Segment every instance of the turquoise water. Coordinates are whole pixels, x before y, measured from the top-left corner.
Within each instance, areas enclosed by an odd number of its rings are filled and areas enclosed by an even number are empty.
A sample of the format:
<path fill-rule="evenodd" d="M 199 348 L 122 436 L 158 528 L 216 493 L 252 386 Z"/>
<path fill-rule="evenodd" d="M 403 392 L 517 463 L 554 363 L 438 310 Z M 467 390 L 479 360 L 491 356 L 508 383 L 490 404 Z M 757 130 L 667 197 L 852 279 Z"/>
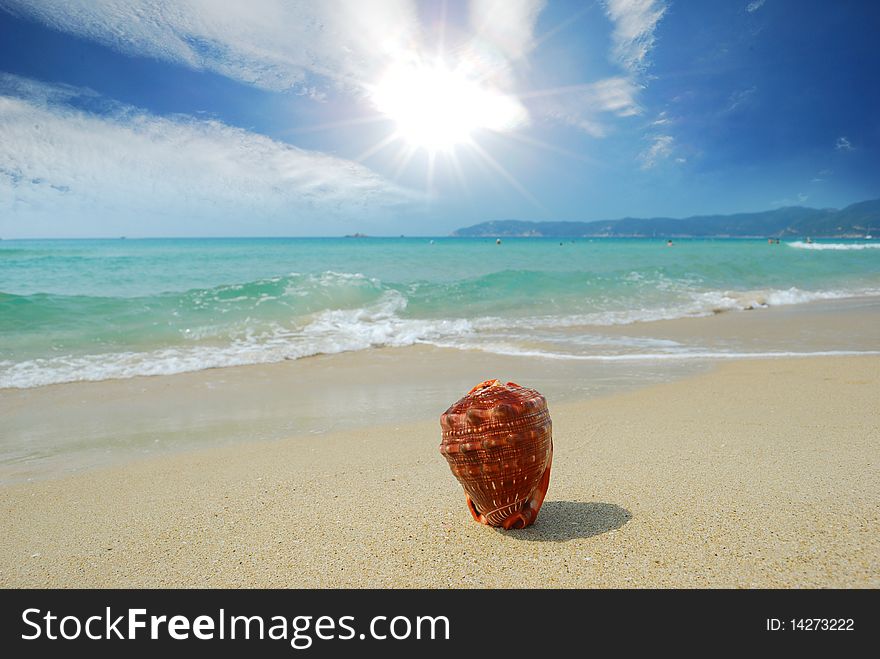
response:
<path fill-rule="evenodd" d="M 695 349 L 668 341 L 632 337 L 603 330 L 659 320 L 880 293 L 880 243 L 859 241 L 794 242 L 772 246 L 757 240 L 680 240 L 671 248 L 662 240 L 606 239 L 563 241 L 548 239 L 506 239 L 498 246 L 493 239 L 396 238 L 392 239 L 200 239 L 0 241 L 0 387 L 29 387 L 61 382 L 181 372 L 216 367 L 303 358 L 311 355 L 424 343 L 455 348 L 560 359 L 629 359 L 688 358 Z"/>

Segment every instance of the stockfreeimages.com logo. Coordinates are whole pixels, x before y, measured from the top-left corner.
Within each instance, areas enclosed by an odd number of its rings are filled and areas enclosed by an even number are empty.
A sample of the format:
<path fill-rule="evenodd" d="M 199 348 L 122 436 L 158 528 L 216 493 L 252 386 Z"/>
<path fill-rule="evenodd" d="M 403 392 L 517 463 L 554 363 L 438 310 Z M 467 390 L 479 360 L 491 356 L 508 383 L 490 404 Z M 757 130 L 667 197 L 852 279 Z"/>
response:
<path fill-rule="evenodd" d="M 315 640 L 351 640 L 355 639 L 396 640 L 450 640 L 450 623 L 446 616 L 373 616 L 366 631 L 357 633 L 354 616 L 257 616 L 227 615 L 223 608 L 214 615 L 199 615 L 193 618 L 182 615 L 148 615 L 147 609 L 131 608 L 121 615 L 114 615 L 109 606 L 102 615 L 94 615 L 84 618 L 74 615 L 60 616 L 34 607 L 22 611 L 22 620 L 27 630 L 20 635 L 23 640 L 73 640 L 83 638 L 94 640 L 157 640 L 161 639 L 184 640 L 194 639 L 203 640 L 271 640 L 288 641 L 293 649 L 309 649 Z"/>

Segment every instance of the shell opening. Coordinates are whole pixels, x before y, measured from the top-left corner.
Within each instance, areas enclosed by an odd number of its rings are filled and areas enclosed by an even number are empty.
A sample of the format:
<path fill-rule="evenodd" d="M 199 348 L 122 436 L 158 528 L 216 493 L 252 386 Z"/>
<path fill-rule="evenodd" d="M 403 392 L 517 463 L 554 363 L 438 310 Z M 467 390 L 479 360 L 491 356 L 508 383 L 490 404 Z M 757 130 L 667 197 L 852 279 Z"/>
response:
<path fill-rule="evenodd" d="M 471 389 L 467 394 L 470 395 L 488 388 L 495 386 L 505 386 L 509 388 L 522 388 L 521 385 L 511 381 L 504 383 L 497 379 L 490 379 L 482 382 Z"/>
<path fill-rule="evenodd" d="M 471 389 L 468 395 L 478 392 L 493 386 L 500 386 L 501 384 L 500 380 L 496 379 L 490 379 L 482 382 Z"/>

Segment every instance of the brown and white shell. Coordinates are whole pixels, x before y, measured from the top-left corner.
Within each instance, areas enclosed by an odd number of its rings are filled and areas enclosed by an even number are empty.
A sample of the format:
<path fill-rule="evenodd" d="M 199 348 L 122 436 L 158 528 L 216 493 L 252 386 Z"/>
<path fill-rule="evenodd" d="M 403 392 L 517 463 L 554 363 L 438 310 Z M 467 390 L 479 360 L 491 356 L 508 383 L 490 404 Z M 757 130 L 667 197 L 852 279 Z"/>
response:
<path fill-rule="evenodd" d="M 442 440 L 440 449 L 465 492 L 468 506 L 475 520 L 484 524 L 506 528 L 523 528 L 535 522 L 548 488 L 552 458 L 552 425 L 545 399 L 538 391 L 509 382 L 504 384 L 497 380 L 488 380 L 473 388 L 467 395 L 449 407 L 441 417 Z"/>

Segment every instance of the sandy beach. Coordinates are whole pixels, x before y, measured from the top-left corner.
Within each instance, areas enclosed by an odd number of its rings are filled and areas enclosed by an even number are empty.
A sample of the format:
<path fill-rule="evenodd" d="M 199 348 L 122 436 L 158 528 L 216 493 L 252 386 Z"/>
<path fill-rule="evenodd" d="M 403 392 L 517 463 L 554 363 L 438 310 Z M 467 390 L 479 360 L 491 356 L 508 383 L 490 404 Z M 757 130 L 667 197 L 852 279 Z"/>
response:
<path fill-rule="evenodd" d="M 0 488 L 0 586 L 18 587 L 880 587 L 880 415 L 880 357 L 864 356 L 735 361 L 683 379 L 583 401 L 550 402 L 554 425 L 555 456 L 549 495 L 534 527 L 504 533 L 472 522 L 462 492 L 438 451 L 440 429 L 436 418 L 272 441 L 262 441 L 162 455 L 65 476 L 10 484 Z"/>
<path fill-rule="evenodd" d="M 880 589 L 880 59 L 880 2 L 788 2 L 753 0 L 678 3 L 674 0 L 522 1 L 498 7 L 487 0 L 353 2 L 44 2 L 0 0 L 0 586 L 30 601 L 29 588 L 457 589 L 578 588 Z M 858 615 L 847 608 L 750 607 L 740 603 L 740 617 L 698 625 L 677 607 L 613 615 L 617 637 L 725 636 L 809 629 L 795 615 L 842 616 L 851 631 Z M 65 621 L 91 640 L 89 607 L 74 590 L 75 606 L 39 604 L 43 628 L 22 615 L 20 641 L 67 639 Z M 567 647 L 603 626 L 600 616 L 565 625 L 545 614 L 513 623 Z M 150 641 L 183 640 L 172 612 L 182 593 L 173 590 L 150 628 Z M 472 652 L 505 630 L 459 608 L 482 642 L 454 639 Z M 475 522 L 470 512 L 495 524 L 533 524 L 510 532 Z M 481 391 L 479 384 L 495 380 L 527 387 Z M 147 632 L 132 608 L 129 641 Z M 106 638 L 121 637 L 106 606 Z M 205 641 L 197 614 L 185 633 Z M 259 634 L 278 641 L 273 620 Z"/>

